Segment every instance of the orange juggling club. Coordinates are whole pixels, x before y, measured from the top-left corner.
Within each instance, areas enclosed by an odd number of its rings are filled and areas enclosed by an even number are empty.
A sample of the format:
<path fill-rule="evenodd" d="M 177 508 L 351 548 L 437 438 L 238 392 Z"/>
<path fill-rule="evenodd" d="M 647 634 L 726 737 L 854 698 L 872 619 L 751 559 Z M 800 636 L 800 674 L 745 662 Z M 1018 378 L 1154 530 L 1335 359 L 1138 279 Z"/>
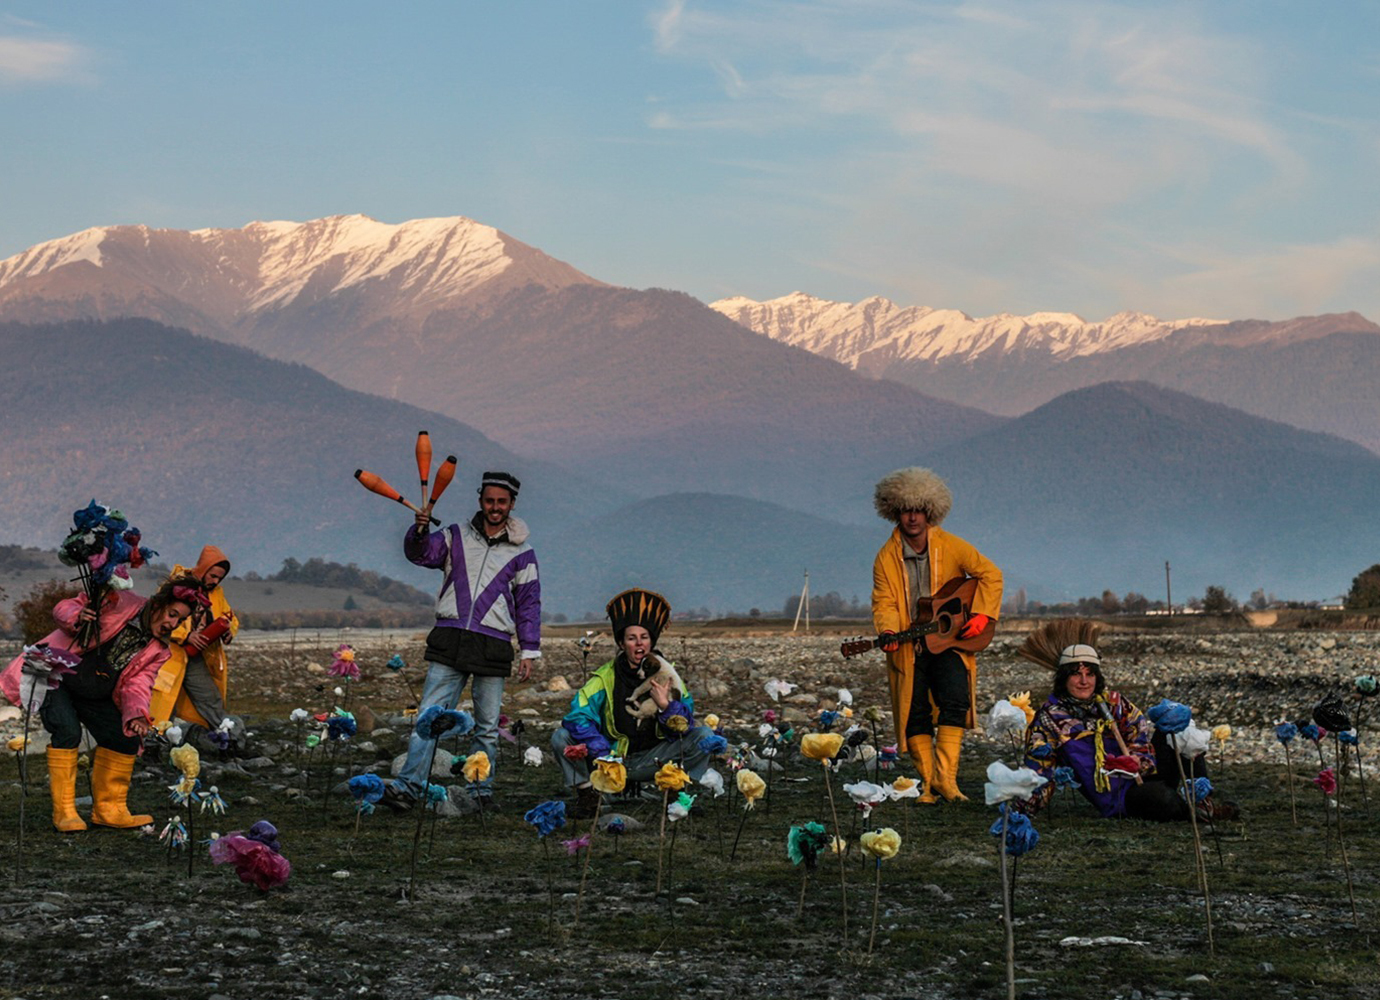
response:
<path fill-rule="evenodd" d="M 432 448 L 429 433 L 424 430 L 418 433 L 415 451 L 421 487 L 421 499 L 424 505 L 427 501 L 427 490 L 430 477 L 432 458 Z"/>
<path fill-rule="evenodd" d="M 379 495 L 397 502 L 417 513 L 422 513 L 416 506 L 404 499 L 398 491 L 376 474 L 365 470 L 356 470 L 354 476 L 365 488 Z M 439 525 L 440 521 L 434 517 L 430 519 L 433 523 Z"/>
<path fill-rule="evenodd" d="M 447 457 L 445 461 L 437 471 L 436 477 L 427 507 L 429 511 L 453 479 L 456 469 L 457 458 L 453 455 Z"/>

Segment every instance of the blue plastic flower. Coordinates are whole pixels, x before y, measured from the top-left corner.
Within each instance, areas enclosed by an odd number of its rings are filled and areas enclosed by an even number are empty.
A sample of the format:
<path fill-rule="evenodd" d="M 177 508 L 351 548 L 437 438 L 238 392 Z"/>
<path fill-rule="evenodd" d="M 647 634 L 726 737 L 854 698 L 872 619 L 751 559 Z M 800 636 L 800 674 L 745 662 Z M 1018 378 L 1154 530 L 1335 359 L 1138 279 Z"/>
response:
<path fill-rule="evenodd" d="M 828 710 L 822 710 L 819 715 L 819 722 L 826 732 L 833 727 L 838 721 L 841 716 L 838 711 Z"/>
<path fill-rule="evenodd" d="M 556 800 L 552 800 L 542 803 L 527 812 L 524 817 L 525 821 L 534 826 L 539 836 L 544 837 L 564 826 L 565 822 L 566 805 L 564 801 Z"/>
<path fill-rule="evenodd" d="M 626 829 L 626 821 L 620 816 L 615 816 L 610 819 L 606 825 L 605 830 L 608 833 L 616 836 L 624 833 Z"/>
<path fill-rule="evenodd" d="M 442 802 L 448 801 L 448 790 L 445 786 L 432 783 L 428 783 L 426 790 L 426 799 L 429 804 L 435 806 Z"/>
<path fill-rule="evenodd" d="M 1006 815 L 1006 841 L 1005 850 L 1008 856 L 1018 857 L 1032 850 L 1039 843 L 1039 833 L 1034 827 L 1029 817 L 1018 811 L 1008 808 L 1009 803 L 1002 803 L 998 810 Z M 1002 832 L 1003 820 L 999 817 L 989 829 L 989 834 L 1000 838 Z"/>
<path fill-rule="evenodd" d="M 1337 733 L 1339 741 L 1343 744 L 1350 746 L 1359 746 L 1359 737 L 1355 730 L 1348 730 Z"/>
<path fill-rule="evenodd" d="M 357 803 L 357 808 L 367 814 L 372 814 L 375 805 L 383 796 L 385 792 L 385 782 L 376 774 L 369 773 L 355 776 L 349 779 L 348 786 Z"/>
<path fill-rule="evenodd" d="M 1077 789 L 1081 788 L 1081 782 L 1078 780 L 1072 767 L 1065 766 L 1055 767 L 1054 774 L 1054 779 L 1057 787 Z"/>
<path fill-rule="evenodd" d="M 1286 745 L 1299 735 L 1299 731 L 1298 726 L 1293 723 L 1286 723 L 1278 724 L 1275 728 L 1275 735 L 1280 742 Z"/>
<path fill-rule="evenodd" d="M 401 654 L 395 653 L 385 664 L 387 668 L 396 672 L 404 669 L 407 665 Z"/>
<path fill-rule="evenodd" d="M 1185 705 L 1165 698 L 1148 710 L 1147 715 L 1158 731 L 1171 735 L 1179 733 L 1187 728 L 1192 719 L 1191 710 Z"/>
<path fill-rule="evenodd" d="M 1316 724 L 1309 723 L 1302 726 L 1298 727 L 1298 733 L 1308 739 L 1316 743 L 1322 739 L 1322 732 Z"/>
<path fill-rule="evenodd" d="M 727 739 L 718 735 L 711 735 L 700 740 L 698 744 L 700 750 L 707 754 L 714 754 L 719 753 L 727 749 L 728 743 Z"/>
<path fill-rule="evenodd" d="M 1354 685 L 1357 692 L 1363 696 L 1373 696 L 1380 692 L 1380 683 L 1374 675 L 1362 675 L 1355 678 Z"/>
<path fill-rule="evenodd" d="M 1193 792 L 1195 802 L 1201 802 L 1209 796 L 1213 792 L 1213 787 L 1210 780 L 1206 777 L 1197 777 L 1193 783 Z"/>
<path fill-rule="evenodd" d="M 357 733 L 357 723 L 353 717 L 346 715 L 338 715 L 330 717 L 327 721 L 328 740 L 347 740 Z"/>
<path fill-rule="evenodd" d="M 474 725 L 473 717 L 468 713 L 460 710 L 446 709 L 438 705 L 433 705 L 421 712 L 416 719 L 415 732 L 424 739 L 432 740 L 450 736 L 463 736 L 472 730 Z"/>

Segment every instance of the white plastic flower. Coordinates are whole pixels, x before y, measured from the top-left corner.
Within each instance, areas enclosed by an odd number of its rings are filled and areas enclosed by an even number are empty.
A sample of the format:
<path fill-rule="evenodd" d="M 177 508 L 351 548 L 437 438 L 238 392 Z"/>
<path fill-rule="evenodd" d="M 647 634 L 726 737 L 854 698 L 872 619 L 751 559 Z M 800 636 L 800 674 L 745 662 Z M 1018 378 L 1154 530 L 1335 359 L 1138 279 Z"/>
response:
<path fill-rule="evenodd" d="M 1023 737 L 1027 727 L 1026 715 L 1022 709 L 1005 699 L 1001 699 L 995 703 L 989 714 L 986 724 L 987 735 L 994 739 L 1019 738 Z"/>
<path fill-rule="evenodd" d="M 523 759 L 524 765 L 531 766 L 540 766 L 543 762 L 543 755 L 540 749 L 534 746 L 529 746 L 524 750 Z"/>
<path fill-rule="evenodd" d="M 986 805 L 993 805 L 1015 798 L 1027 798 L 1046 783 L 1048 779 L 1035 773 L 1032 769 L 1024 767 L 1013 769 L 1000 762 L 993 762 L 987 769 L 987 781 L 984 786 Z"/>
<path fill-rule="evenodd" d="M 874 806 L 887 800 L 890 794 L 886 787 L 867 781 L 862 781 L 856 783 L 843 785 L 843 789 L 855 803 L 862 807 L 864 819 L 869 816 Z"/>
<path fill-rule="evenodd" d="M 699 784 L 709 790 L 716 798 L 725 794 L 725 789 L 723 776 L 715 769 L 709 767 L 704 773 L 699 780 Z"/>
<path fill-rule="evenodd" d="M 788 695 L 798 687 L 796 684 L 778 679 L 771 679 L 765 683 L 764 688 L 765 692 L 771 697 L 773 701 L 779 701 L 780 698 Z"/>
<path fill-rule="evenodd" d="M 840 707 L 846 706 L 850 706 L 854 703 L 854 699 L 850 690 L 846 688 L 839 688 L 837 695 L 837 702 Z"/>
<path fill-rule="evenodd" d="M 289 718 L 291 722 L 296 723 L 306 722 L 311 716 L 304 708 L 295 708 L 290 714 Z"/>
<path fill-rule="evenodd" d="M 1177 734 L 1169 734 L 1166 738 L 1170 745 L 1182 755 L 1190 759 L 1196 758 L 1206 752 L 1211 738 L 1210 731 L 1199 728 L 1196 723 L 1190 722 L 1186 728 Z"/>

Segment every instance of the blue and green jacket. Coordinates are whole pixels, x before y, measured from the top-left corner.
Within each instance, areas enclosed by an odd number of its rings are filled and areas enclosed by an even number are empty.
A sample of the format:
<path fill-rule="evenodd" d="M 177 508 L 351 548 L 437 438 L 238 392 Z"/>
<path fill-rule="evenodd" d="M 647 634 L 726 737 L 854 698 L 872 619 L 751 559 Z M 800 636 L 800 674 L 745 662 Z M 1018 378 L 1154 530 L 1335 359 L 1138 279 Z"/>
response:
<path fill-rule="evenodd" d="M 574 742 L 586 744 L 590 758 L 608 755 L 627 756 L 630 738 L 617 728 L 613 703 L 616 661 L 609 661 L 597 669 L 572 698 L 571 707 L 561 722 Z M 665 709 L 655 713 L 657 739 L 677 739 L 695 727 L 693 697 L 670 661 L 653 652 L 660 665 L 658 673 L 669 673 L 673 692 L 678 692 Z M 650 693 L 640 699 L 644 706 L 650 699 Z"/>

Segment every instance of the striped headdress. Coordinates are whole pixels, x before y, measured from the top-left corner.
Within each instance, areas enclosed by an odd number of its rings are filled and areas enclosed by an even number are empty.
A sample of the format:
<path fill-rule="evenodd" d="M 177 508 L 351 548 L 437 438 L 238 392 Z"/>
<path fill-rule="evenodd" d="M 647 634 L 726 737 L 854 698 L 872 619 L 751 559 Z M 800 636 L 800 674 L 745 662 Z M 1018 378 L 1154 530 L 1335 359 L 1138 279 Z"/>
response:
<path fill-rule="evenodd" d="M 659 594 L 641 589 L 629 589 L 618 594 L 607 603 L 606 611 L 611 623 L 615 641 L 622 643 L 624 631 L 630 626 L 640 626 L 648 630 L 654 647 L 660 634 L 669 622 L 671 608 L 666 599 Z"/>

